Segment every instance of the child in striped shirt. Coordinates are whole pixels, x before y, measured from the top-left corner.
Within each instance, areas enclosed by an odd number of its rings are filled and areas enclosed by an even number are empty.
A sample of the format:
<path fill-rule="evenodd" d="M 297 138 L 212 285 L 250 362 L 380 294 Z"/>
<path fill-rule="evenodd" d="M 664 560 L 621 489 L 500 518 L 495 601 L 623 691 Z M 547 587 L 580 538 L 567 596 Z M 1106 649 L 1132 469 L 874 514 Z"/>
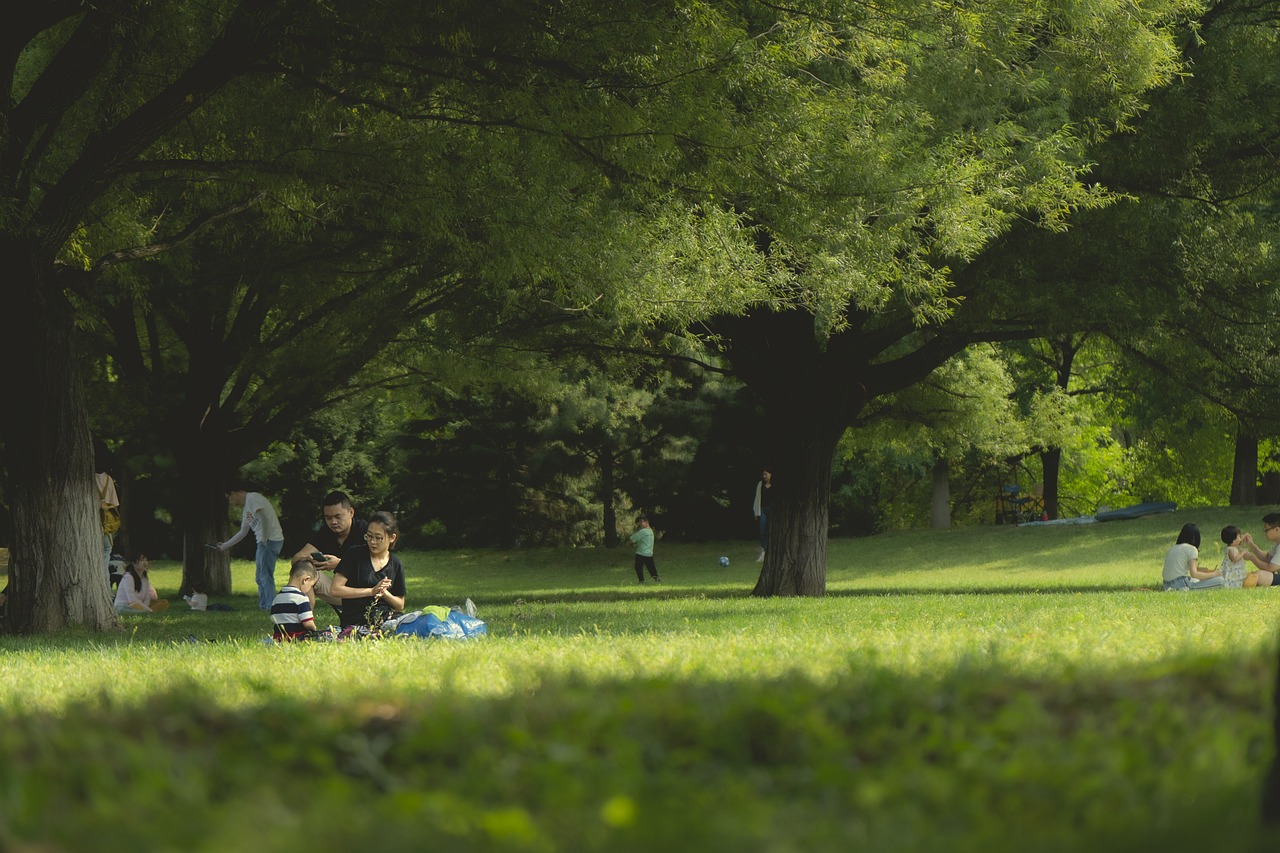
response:
<path fill-rule="evenodd" d="M 288 582 L 274 597 L 270 610 L 274 628 L 273 637 L 278 642 L 309 639 L 317 629 L 314 620 L 311 591 L 316 582 L 318 571 L 307 558 L 293 562 Z"/>

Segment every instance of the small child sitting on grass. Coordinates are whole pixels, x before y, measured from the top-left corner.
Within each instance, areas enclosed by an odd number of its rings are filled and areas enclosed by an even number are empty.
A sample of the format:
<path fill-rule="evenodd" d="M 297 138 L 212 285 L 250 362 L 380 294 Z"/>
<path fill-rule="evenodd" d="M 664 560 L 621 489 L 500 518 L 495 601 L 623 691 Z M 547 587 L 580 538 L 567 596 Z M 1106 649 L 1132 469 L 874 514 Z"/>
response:
<path fill-rule="evenodd" d="M 293 562 L 287 584 L 279 590 L 272 601 L 270 612 L 274 627 L 273 638 L 276 642 L 284 642 L 309 639 L 316 631 L 310 593 L 316 582 L 318 571 L 308 559 Z"/>
<path fill-rule="evenodd" d="M 1239 527 L 1232 525 L 1224 528 L 1221 533 L 1221 540 L 1228 546 L 1219 569 L 1224 579 L 1224 586 L 1228 588 L 1252 588 L 1257 586 L 1258 576 L 1256 572 L 1250 573 L 1245 555 L 1240 546 L 1246 541 L 1246 537 Z"/>

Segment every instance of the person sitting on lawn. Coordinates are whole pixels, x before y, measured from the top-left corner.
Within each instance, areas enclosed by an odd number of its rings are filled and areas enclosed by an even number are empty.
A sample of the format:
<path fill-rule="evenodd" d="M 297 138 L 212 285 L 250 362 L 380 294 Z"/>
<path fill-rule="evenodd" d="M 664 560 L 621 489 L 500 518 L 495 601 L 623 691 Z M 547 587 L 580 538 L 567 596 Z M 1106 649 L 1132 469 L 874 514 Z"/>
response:
<path fill-rule="evenodd" d="M 170 602 L 159 598 L 149 579 L 149 559 L 145 553 L 139 552 L 132 556 L 126 569 L 118 585 L 114 602 L 115 609 L 120 613 L 153 613 L 166 611 Z"/>
<path fill-rule="evenodd" d="M 1255 564 L 1259 570 L 1256 586 L 1265 587 L 1276 585 L 1275 579 L 1280 570 L 1280 512 L 1271 512 L 1262 517 L 1265 538 L 1273 545 L 1267 552 L 1263 552 L 1256 544 L 1251 534 L 1244 534 L 1244 545 L 1248 550 L 1242 553 L 1245 559 Z"/>
<path fill-rule="evenodd" d="M 330 595 L 342 600 L 341 626 L 377 626 L 394 614 L 404 610 L 406 590 L 403 565 L 397 556 L 390 552 L 398 538 L 398 526 L 394 515 L 386 510 L 372 514 L 368 522 L 364 547 L 357 547 L 347 550 L 335 571 Z"/>
<path fill-rule="evenodd" d="M 1200 532 L 1195 524 L 1187 523 L 1182 528 L 1178 536 L 1176 544 L 1167 552 L 1164 562 L 1162 577 L 1164 590 L 1197 590 L 1220 588 L 1225 584 L 1220 570 L 1204 571 L 1198 568 L 1198 550 L 1201 540 Z"/>
<path fill-rule="evenodd" d="M 1238 526 L 1231 525 L 1224 528 L 1221 533 L 1221 538 L 1227 548 L 1219 568 L 1224 580 L 1224 586 L 1228 588 L 1251 588 L 1256 586 L 1258 581 L 1258 572 L 1249 572 L 1247 560 L 1241 548 L 1245 541 L 1245 535 Z"/>
<path fill-rule="evenodd" d="M 340 562 L 344 553 L 352 547 L 362 545 L 366 527 L 365 521 L 356 518 L 356 514 L 350 497 L 341 491 L 334 491 L 325 496 L 322 503 L 322 527 L 311 535 L 309 540 L 292 556 L 291 563 L 308 558 L 319 571 L 312 595 L 313 603 L 317 598 L 328 603 L 340 612 L 343 601 L 331 595 L 332 573 Z M 316 559 L 311 556 L 317 553 L 322 554 L 324 559 Z"/>
<path fill-rule="evenodd" d="M 283 642 L 309 639 L 317 629 L 314 619 L 311 593 L 316 581 L 318 571 L 310 560 L 304 559 L 293 562 L 287 584 L 279 590 L 273 599 L 270 612 L 273 625 L 273 639 L 277 642 Z"/>

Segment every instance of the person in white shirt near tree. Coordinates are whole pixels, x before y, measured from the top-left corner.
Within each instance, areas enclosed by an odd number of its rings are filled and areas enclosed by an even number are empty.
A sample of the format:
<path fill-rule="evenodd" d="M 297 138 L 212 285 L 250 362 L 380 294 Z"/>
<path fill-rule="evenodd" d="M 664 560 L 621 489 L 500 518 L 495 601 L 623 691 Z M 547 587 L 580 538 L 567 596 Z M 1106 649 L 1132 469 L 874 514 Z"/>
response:
<path fill-rule="evenodd" d="M 255 559 L 260 610 L 270 610 L 276 593 L 275 574 L 277 560 L 284 544 L 283 532 L 276 512 L 271 503 L 259 493 L 248 491 L 241 485 L 237 484 L 225 492 L 229 505 L 241 508 L 241 526 L 238 532 L 226 541 L 209 546 L 221 551 L 225 551 L 237 544 L 252 530 L 257 544 Z"/>

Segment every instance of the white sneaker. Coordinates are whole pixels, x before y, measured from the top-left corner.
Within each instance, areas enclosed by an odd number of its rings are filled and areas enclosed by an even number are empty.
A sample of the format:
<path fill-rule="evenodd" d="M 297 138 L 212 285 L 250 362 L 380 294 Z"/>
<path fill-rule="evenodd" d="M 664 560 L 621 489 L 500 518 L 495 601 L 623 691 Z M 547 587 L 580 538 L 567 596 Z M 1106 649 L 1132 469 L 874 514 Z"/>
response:
<path fill-rule="evenodd" d="M 765 549 L 760 549 L 756 562 L 763 562 L 765 555 Z"/>

